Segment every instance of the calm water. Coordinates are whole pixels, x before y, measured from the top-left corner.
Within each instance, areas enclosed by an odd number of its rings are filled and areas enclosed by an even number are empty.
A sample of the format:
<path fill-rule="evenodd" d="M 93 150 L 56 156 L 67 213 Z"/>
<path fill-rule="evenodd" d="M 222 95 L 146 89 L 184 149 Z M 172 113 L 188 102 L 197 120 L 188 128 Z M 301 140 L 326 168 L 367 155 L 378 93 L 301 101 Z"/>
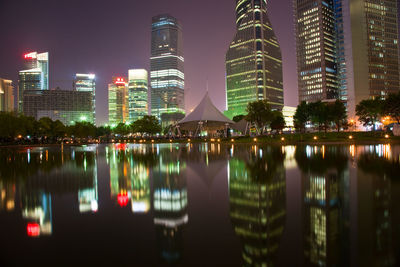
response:
<path fill-rule="evenodd" d="M 399 162 L 400 146 L 381 145 L 365 146 L 267 146 L 200 144 L 130 145 L 119 144 L 104 146 L 66 147 L 0 149 L 0 266 L 50 265 L 59 266 L 95 265 L 124 266 L 400 266 L 400 166 Z"/>

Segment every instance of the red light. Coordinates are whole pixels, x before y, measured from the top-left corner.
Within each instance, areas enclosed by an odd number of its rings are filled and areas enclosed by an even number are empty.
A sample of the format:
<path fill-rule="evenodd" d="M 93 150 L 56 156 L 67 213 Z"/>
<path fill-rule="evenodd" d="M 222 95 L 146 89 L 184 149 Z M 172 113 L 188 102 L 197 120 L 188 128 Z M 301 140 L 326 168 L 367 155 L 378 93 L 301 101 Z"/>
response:
<path fill-rule="evenodd" d="M 39 224 L 35 223 L 28 223 L 27 228 L 27 232 L 28 236 L 32 237 L 36 237 L 40 235 L 40 228 Z"/>
<path fill-rule="evenodd" d="M 115 149 L 120 150 L 121 150 L 125 151 L 127 146 L 126 144 L 118 143 L 120 144 L 115 144 Z"/>
<path fill-rule="evenodd" d="M 24 57 L 26 59 L 35 59 L 36 57 L 35 53 L 27 53 L 29 54 L 25 54 Z"/>
<path fill-rule="evenodd" d="M 119 195 L 118 193 L 117 199 L 120 206 L 123 207 L 127 206 L 129 199 L 128 195 L 126 194 L 128 193 L 120 193 Z"/>
<path fill-rule="evenodd" d="M 125 82 L 124 78 L 118 77 L 117 79 L 116 77 L 115 84 L 120 84 L 118 85 L 122 84 L 125 84 Z"/>

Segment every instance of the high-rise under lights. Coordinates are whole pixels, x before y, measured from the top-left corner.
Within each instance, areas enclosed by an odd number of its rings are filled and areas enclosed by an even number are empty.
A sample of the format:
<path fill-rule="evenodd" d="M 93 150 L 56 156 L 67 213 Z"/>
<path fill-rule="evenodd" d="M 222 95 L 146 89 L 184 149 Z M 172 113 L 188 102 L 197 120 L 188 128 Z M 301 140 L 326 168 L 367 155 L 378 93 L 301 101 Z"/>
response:
<path fill-rule="evenodd" d="M 143 69 L 132 69 L 128 71 L 129 80 L 128 83 L 128 91 L 129 113 L 129 122 L 133 122 L 144 117 L 144 116 L 148 115 L 148 74 L 147 70 Z"/>
<path fill-rule="evenodd" d="M 96 107 L 96 103 L 95 99 L 96 91 L 96 85 L 95 74 L 76 74 L 74 79 L 73 86 L 74 90 L 84 92 L 90 92 L 92 96 L 92 113 L 88 119 L 87 117 L 87 122 L 95 123 L 96 115 L 95 117 Z"/>
<path fill-rule="evenodd" d="M 113 82 L 108 85 L 108 100 L 109 120 L 109 124 L 114 127 L 120 123 L 124 123 L 128 121 L 129 114 L 128 103 L 128 85 L 126 77 L 113 77 Z"/>

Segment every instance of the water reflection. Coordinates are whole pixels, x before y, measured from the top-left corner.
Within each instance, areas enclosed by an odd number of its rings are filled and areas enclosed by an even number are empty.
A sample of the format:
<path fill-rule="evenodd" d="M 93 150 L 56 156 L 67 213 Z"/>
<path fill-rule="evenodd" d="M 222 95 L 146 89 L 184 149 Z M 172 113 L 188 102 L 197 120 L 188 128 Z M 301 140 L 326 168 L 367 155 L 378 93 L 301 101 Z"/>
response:
<path fill-rule="evenodd" d="M 106 146 L 91 146 L 55 148 L 0 149 L 0 221 L 12 217 L 18 227 L 9 222 L 4 229 L 11 229 L 13 238 L 25 246 L 32 245 L 18 238 L 16 231 L 22 232 L 30 240 L 42 239 L 52 245 L 63 241 L 62 234 L 75 234 L 74 242 L 84 236 L 90 227 L 98 235 L 105 235 L 100 229 L 109 229 L 109 223 L 117 219 L 120 227 L 114 228 L 109 234 L 127 238 L 129 247 L 143 236 L 141 247 L 146 247 L 146 259 L 150 259 L 149 265 L 193 265 L 201 250 L 206 258 L 206 246 L 219 251 L 226 257 L 231 257 L 232 250 L 241 261 L 229 265 L 246 266 L 283 266 L 287 255 L 301 255 L 292 261 L 301 266 L 397 266 L 400 246 L 400 214 L 397 204 L 400 199 L 400 146 L 386 145 L 356 146 L 263 146 L 231 144 L 226 146 L 217 142 L 209 144 L 117 144 Z M 200 235 L 214 230 L 195 227 L 210 221 L 217 229 L 219 223 L 224 222 L 215 233 L 215 239 L 223 231 L 232 242 L 222 249 L 214 246 L 214 239 L 205 240 L 205 248 L 197 244 L 201 241 L 192 238 L 200 231 Z M 211 199 L 222 203 L 211 203 L 219 208 L 215 218 L 206 213 L 199 216 L 199 208 Z M 301 238 L 291 249 L 288 245 L 288 229 L 291 224 L 296 226 Z M 69 223 L 91 225 L 84 230 L 74 229 L 75 233 L 70 233 L 61 220 L 57 220 L 60 216 Z M 96 250 L 108 243 L 88 241 Z M 298 207 L 299 216 L 294 216 L 293 207 Z M 298 199 L 290 195 L 298 191 Z M 295 189 L 288 190 L 297 181 Z"/>
<path fill-rule="evenodd" d="M 286 211 L 286 183 L 285 170 L 283 166 L 284 155 L 279 147 L 271 147 L 264 149 L 259 149 L 254 146 L 251 150 L 237 147 L 234 156 L 229 162 L 229 191 L 230 213 L 231 220 L 236 234 L 241 240 L 243 261 L 245 266 L 276 266 L 277 254 L 284 228 Z"/>

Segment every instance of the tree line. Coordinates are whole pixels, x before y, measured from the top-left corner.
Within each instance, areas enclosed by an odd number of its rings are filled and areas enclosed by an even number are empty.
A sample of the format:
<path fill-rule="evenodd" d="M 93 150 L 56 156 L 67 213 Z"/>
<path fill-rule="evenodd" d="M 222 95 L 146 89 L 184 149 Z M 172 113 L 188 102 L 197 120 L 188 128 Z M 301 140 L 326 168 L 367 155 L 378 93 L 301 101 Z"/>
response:
<path fill-rule="evenodd" d="M 130 124 L 120 123 L 115 127 L 103 126 L 97 127 L 93 124 L 88 122 L 77 122 L 69 126 L 64 125 L 62 122 L 58 120 L 54 121 L 47 117 L 44 117 L 38 120 L 32 117 L 28 117 L 21 114 L 17 114 L 5 112 L 0 112 L 0 142 L 3 143 L 13 142 L 19 139 L 25 139 L 40 140 L 37 142 L 55 142 L 60 138 L 66 137 L 83 138 L 97 138 L 105 136 L 134 134 L 145 135 L 145 134 L 152 135 L 161 132 L 161 126 L 155 116 L 146 116 Z"/>

